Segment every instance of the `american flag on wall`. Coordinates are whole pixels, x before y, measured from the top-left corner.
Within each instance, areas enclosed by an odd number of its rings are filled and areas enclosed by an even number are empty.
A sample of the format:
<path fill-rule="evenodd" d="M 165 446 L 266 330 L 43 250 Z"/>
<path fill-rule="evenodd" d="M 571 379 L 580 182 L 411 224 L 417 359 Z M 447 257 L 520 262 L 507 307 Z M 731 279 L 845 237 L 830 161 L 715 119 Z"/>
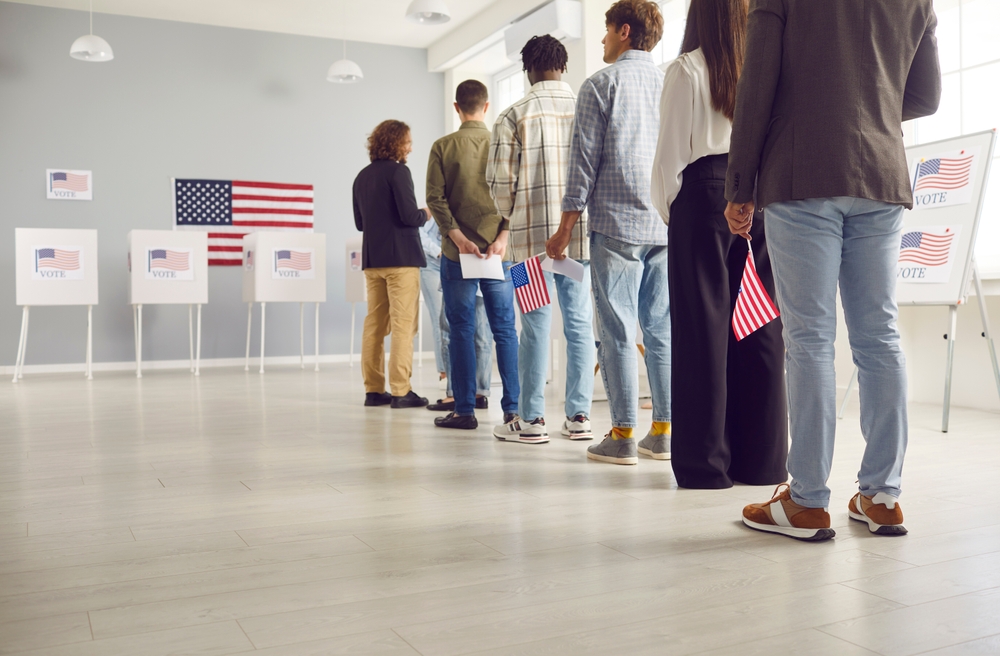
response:
<path fill-rule="evenodd" d="M 239 266 L 242 261 L 242 237 L 256 231 L 313 231 L 314 185 L 243 181 L 231 181 L 196 179 L 172 179 L 174 225 L 176 229 L 208 231 L 209 266 Z"/>
<path fill-rule="evenodd" d="M 510 271 L 516 297 L 518 301 L 522 314 L 529 313 L 541 307 L 549 305 L 551 301 L 538 254 L 511 267 Z"/>
<path fill-rule="evenodd" d="M 941 266 L 948 263 L 952 243 L 955 233 L 946 228 L 942 234 L 925 231 L 911 231 L 902 235 L 899 262 L 908 262 L 925 266 Z"/>
<path fill-rule="evenodd" d="M 740 341 L 780 316 L 778 309 L 767 292 L 756 270 L 752 249 L 749 249 L 735 308 L 732 320 L 732 327 L 737 340 Z"/>

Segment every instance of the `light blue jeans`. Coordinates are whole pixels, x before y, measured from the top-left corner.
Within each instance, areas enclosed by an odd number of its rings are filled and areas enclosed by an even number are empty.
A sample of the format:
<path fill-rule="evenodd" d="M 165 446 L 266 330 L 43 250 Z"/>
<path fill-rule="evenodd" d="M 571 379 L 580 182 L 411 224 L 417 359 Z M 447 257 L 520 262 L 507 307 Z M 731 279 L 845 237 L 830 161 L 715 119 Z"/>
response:
<path fill-rule="evenodd" d="M 489 397 L 492 379 L 493 359 L 493 339 L 485 309 L 485 305 L 482 296 L 477 296 L 475 304 L 476 323 L 475 334 L 476 374 L 476 396 Z M 450 329 L 444 309 L 442 304 L 439 324 L 442 336 L 442 351 L 447 383 L 446 397 L 453 397 L 452 380 L 450 365 Z"/>
<path fill-rule="evenodd" d="M 665 422 L 671 420 L 671 337 L 666 245 L 633 245 L 597 233 L 591 233 L 591 273 L 598 319 L 600 345 L 597 356 L 610 405 L 613 427 L 636 428 L 638 419 L 638 371 L 636 338 L 636 323 L 642 330 L 646 364 L 653 405 L 653 422 Z"/>
<path fill-rule="evenodd" d="M 858 366 L 862 433 L 867 443 L 858 477 L 860 491 L 869 497 L 881 491 L 899 497 L 903 462 L 907 441 L 906 374 L 897 325 L 896 268 L 900 246 L 903 207 L 882 202 L 845 197 L 836 197 L 770 204 L 766 209 L 766 230 L 784 331 L 791 444 L 787 467 L 792 477 L 791 494 L 795 502 L 808 507 L 829 508 L 830 490 L 827 486 L 833 456 L 836 425 L 836 386 L 834 364 L 834 346 L 837 323 L 836 295 L 838 280 L 854 363 Z"/>
<path fill-rule="evenodd" d="M 544 273 L 550 299 L 558 299 L 563 318 L 563 330 L 566 341 L 566 372 L 565 415 L 570 418 L 580 414 L 590 416 L 594 383 L 594 341 L 589 262 L 581 262 L 584 266 L 584 279 L 582 283 L 563 275 L 555 275 L 549 272 Z M 520 316 L 522 329 L 519 339 L 518 365 L 521 386 L 520 407 L 523 419 L 532 421 L 545 415 L 545 389 L 553 308 L 551 304 Z"/>
<path fill-rule="evenodd" d="M 442 309 L 442 295 L 440 279 L 440 259 L 427 256 L 427 266 L 420 269 L 420 281 L 423 298 L 429 314 L 434 346 L 436 369 L 439 373 L 446 372 L 443 353 L 441 321 Z"/>

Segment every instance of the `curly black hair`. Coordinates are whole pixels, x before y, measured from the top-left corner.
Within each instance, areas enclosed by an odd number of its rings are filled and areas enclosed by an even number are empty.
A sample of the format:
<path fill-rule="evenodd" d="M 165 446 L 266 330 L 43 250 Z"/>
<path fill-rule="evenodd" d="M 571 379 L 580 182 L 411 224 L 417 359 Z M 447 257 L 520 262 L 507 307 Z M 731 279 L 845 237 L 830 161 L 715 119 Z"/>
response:
<path fill-rule="evenodd" d="M 560 41 L 550 35 L 534 36 L 528 41 L 521 51 L 523 66 L 524 71 L 553 71 L 566 72 L 568 57 L 566 49 Z"/>

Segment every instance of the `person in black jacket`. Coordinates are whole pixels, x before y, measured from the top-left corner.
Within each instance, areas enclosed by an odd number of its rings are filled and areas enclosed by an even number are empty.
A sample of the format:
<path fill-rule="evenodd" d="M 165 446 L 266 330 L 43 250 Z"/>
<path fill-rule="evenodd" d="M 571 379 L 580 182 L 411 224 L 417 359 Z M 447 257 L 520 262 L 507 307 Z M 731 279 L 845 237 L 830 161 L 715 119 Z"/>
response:
<path fill-rule="evenodd" d="M 363 232 L 362 265 L 367 281 L 368 311 L 364 325 L 362 351 L 362 369 L 366 392 L 365 406 L 390 405 L 394 408 L 424 407 L 429 401 L 411 390 L 413 343 L 418 327 L 420 283 L 420 268 L 427 266 L 418 231 L 430 217 L 429 210 L 417 208 L 411 173 L 405 164 L 407 155 L 413 150 L 410 128 L 401 121 L 387 120 L 379 124 L 367 140 L 371 164 L 360 172 L 353 185 L 353 204 L 356 228 Z M 385 391 L 384 338 L 392 332 L 390 358 L 390 394 Z"/>

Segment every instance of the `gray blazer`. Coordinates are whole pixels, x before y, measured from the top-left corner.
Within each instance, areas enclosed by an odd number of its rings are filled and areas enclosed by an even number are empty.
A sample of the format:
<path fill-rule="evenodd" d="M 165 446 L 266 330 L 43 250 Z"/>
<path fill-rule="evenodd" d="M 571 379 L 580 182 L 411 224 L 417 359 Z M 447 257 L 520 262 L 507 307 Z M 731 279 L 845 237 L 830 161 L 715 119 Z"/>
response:
<path fill-rule="evenodd" d="M 738 87 L 726 185 L 726 199 L 741 204 L 753 199 L 756 178 L 758 209 L 774 202 L 844 196 L 863 198 L 913 207 L 900 122 L 935 113 L 941 96 L 941 77 L 934 31 L 937 23 L 931 0 L 751 0 L 745 61 Z"/>

